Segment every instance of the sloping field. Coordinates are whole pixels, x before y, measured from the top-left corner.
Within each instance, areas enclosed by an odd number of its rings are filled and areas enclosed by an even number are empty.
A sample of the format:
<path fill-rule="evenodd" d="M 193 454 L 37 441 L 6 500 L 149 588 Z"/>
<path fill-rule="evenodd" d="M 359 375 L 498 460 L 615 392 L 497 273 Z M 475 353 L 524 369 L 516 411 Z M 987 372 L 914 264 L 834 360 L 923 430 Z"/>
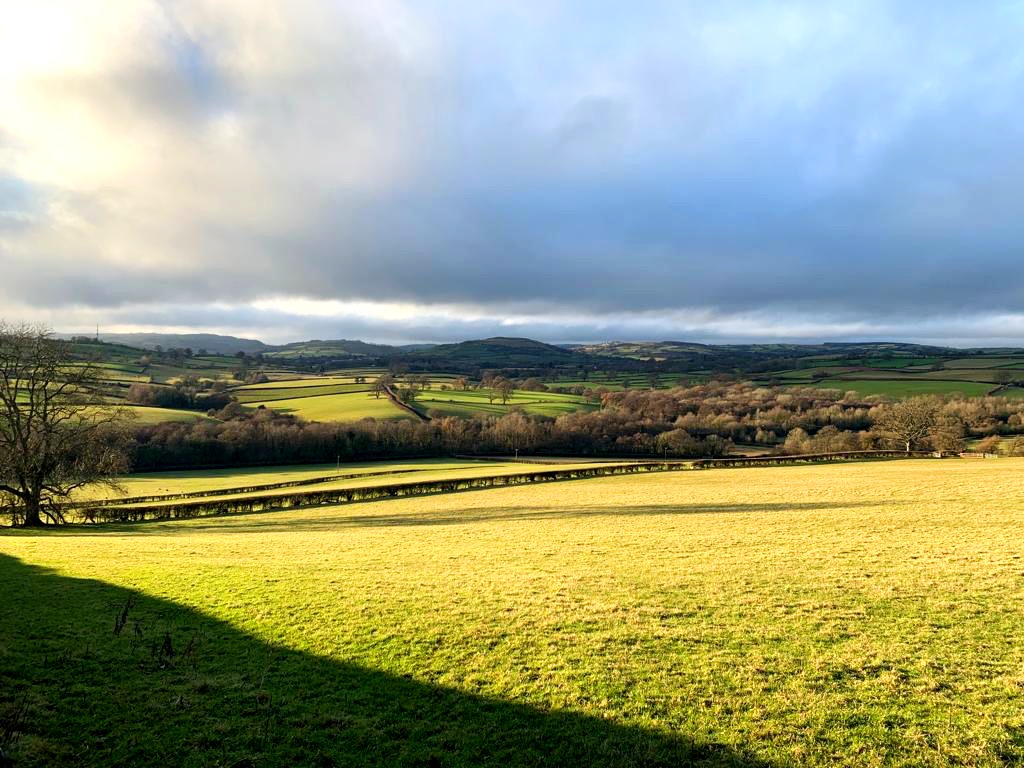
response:
<path fill-rule="evenodd" d="M 250 401 L 245 404 L 250 407 L 265 406 L 281 412 L 295 415 L 311 421 L 355 421 L 363 418 L 392 419 L 413 418 L 413 416 L 395 406 L 384 395 L 378 398 L 369 392 L 351 392 L 347 393 L 280 399 L 271 399 Z"/>
<path fill-rule="evenodd" d="M 308 376 L 300 378 L 282 379 L 274 380 L 257 384 L 251 384 L 235 388 L 232 392 L 256 392 L 268 390 L 277 390 L 287 388 L 302 388 L 322 386 L 354 384 L 354 376 L 342 376 L 331 375 L 327 376 Z M 370 385 L 361 385 L 366 389 Z"/>
<path fill-rule="evenodd" d="M 518 408 L 530 414 L 553 416 L 580 410 L 594 410 L 597 406 L 580 396 L 543 392 L 515 391 L 512 397 L 504 405 L 498 398 L 489 403 L 487 390 L 456 391 L 426 390 L 417 395 L 416 407 L 429 413 L 443 415 L 466 416 L 477 414 L 492 414 L 499 415 L 510 412 L 513 408 Z"/>
<path fill-rule="evenodd" d="M 110 491 L 97 493 L 96 497 L 108 500 L 119 509 L 152 509 L 194 502 L 204 505 L 201 514 L 215 514 L 208 510 L 219 502 L 257 499 L 270 502 L 259 506 L 279 506 L 282 497 L 296 497 L 295 502 L 286 504 L 292 506 L 324 503 L 318 498 L 310 500 L 310 493 L 318 497 L 324 493 L 344 489 L 380 489 L 392 486 L 419 485 L 436 481 L 449 481 L 554 472 L 592 467 L 594 462 L 583 460 L 567 460 L 559 463 L 546 463 L 542 466 L 513 462 L 449 462 L 427 462 L 421 465 L 396 463 L 358 469 L 353 472 L 335 470 L 328 474 L 286 481 L 276 479 L 249 487 L 234 485 L 225 488 L 186 492 L 172 491 L 165 495 L 146 494 L 142 500 L 132 496 L 118 496 Z M 624 462 L 598 462 L 603 469 L 636 463 Z"/>
<path fill-rule="evenodd" d="M 190 421 L 209 418 L 203 412 L 180 409 L 129 405 L 124 407 L 132 413 L 134 424 L 153 424 L 172 421 Z"/>
<path fill-rule="evenodd" d="M 150 406 L 126 405 L 121 402 L 109 401 L 130 414 L 132 425 L 151 425 L 166 422 L 204 420 L 208 419 L 205 413 L 198 411 Z"/>
<path fill-rule="evenodd" d="M 633 374 L 618 374 L 610 377 L 602 372 L 595 372 L 586 379 L 569 377 L 544 378 L 545 383 L 551 386 L 560 387 L 582 386 L 589 388 L 597 388 L 602 387 L 611 391 L 617 391 L 627 388 L 647 389 L 652 385 L 652 379 L 651 375 Z M 664 388 L 677 386 L 680 382 L 700 381 L 708 377 L 698 372 L 658 374 L 656 378 L 657 386 Z"/>
<path fill-rule="evenodd" d="M 1000 376 L 1008 374 L 1006 369 L 995 367 L 986 368 L 968 368 L 946 369 L 938 371 L 932 371 L 921 374 L 926 379 L 938 379 L 950 381 L 962 381 L 971 380 L 981 382 L 997 382 Z"/>
<path fill-rule="evenodd" d="M 944 361 L 944 366 L 948 368 L 974 368 L 997 367 L 1004 367 L 1016 365 L 1024 363 L 1024 358 L 1017 356 L 970 356 L 972 357 L 960 358 Z"/>
<path fill-rule="evenodd" d="M 346 383 L 338 384 L 318 384 L 310 382 L 303 386 L 271 387 L 260 385 L 252 387 L 243 387 L 232 390 L 231 394 L 241 403 L 265 403 L 270 401 L 349 393 L 370 393 L 370 387 L 365 384 Z"/>
<path fill-rule="evenodd" d="M 18 766 L 183 765 L 313 765 L 892 766 L 1005 766 L 1024 761 L 1024 630 L 1020 487 L 1024 460 L 890 462 L 639 475 L 284 512 L 130 526 L 0 534 L 0 709 L 16 727 L 10 751 Z"/>
<path fill-rule="evenodd" d="M 417 472 L 487 467 L 495 468 L 509 466 L 505 463 L 455 459 L 418 459 L 406 461 L 376 461 L 333 464 L 319 464 L 139 473 L 128 475 L 121 482 L 126 497 L 197 493 L 317 479 L 339 475 L 376 474 L 412 470 Z M 103 488 L 91 488 L 80 497 L 84 499 L 115 498 L 122 496 Z"/>
<path fill-rule="evenodd" d="M 813 386 L 844 391 L 854 391 L 863 396 L 872 395 L 886 395 L 894 397 L 910 397 L 915 395 L 960 393 L 966 396 L 983 396 L 993 389 L 993 384 L 958 381 L 943 381 L 910 377 L 898 380 L 842 379 L 832 378 L 815 382 Z"/>

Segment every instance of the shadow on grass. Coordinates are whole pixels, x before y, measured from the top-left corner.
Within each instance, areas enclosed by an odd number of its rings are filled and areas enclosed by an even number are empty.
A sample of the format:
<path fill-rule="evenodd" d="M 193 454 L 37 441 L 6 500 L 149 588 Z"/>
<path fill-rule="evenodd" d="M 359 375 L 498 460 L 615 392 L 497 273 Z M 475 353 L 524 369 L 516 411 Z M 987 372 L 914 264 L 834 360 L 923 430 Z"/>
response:
<path fill-rule="evenodd" d="M 94 580 L 72 579 L 0 554 L 0 737 L 15 766 L 230 766 L 248 768 L 274 766 L 767 766 L 727 746 L 615 724 L 599 718 L 491 699 L 271 645 L 185 607 Z M 114 633 L 116 618 L 124 615 L 119 635 Z"/>

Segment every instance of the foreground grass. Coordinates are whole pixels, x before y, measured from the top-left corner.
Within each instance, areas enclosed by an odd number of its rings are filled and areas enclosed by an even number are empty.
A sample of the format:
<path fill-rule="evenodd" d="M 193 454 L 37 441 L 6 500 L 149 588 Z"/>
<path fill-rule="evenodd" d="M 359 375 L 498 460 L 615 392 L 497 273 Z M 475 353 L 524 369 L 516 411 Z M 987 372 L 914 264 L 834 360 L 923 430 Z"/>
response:
<path fill-rule="evenodd" d="M 998 766 L 1024 760 L 1024 567 L 1019 489 L 1024 460 L 920 461 L 727 470 L 620 477 L 288 512 L 51 533 L 13 532 L 0 536 L 0 714 L 25 701 L 28 713 L 13 751 L 19 765 L 791 765 Z M 136 600 L 121 636 L 111 633 L 115 616 L 131 596 Z"/>

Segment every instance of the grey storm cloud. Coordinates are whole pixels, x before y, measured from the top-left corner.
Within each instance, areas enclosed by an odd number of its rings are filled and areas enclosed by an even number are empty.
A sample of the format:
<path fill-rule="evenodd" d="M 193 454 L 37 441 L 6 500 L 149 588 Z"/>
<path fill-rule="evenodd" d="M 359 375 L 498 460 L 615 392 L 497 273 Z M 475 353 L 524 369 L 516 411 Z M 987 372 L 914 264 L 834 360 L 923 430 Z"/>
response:
<path fill-rule="evenodd" d="M 507 330 L 559 340 L 623 337 L 739 338 L 754 332 L 793 337 L 877 335 L 936 339 L 1019 338 L 1024 285 L 1019 249 L 1024 239 L 1024 54 L 1019 53 L 1024 13 L 1010 4 L 842 3 L 652 3 L 638 9 L 611 4 L 293 3 L 285 5 L 187 0 L 90 11 L 70 2 L 40 2 L 0 30 L 0 131 L 0 315 L 103 318 L 120 324 L 263 330 L 271 335 L 359 335 L 397 340 L 435 340 Z M 382 304 L 362 315 L 341 307 L 335 314 L 254 308 L 268 299 Z M 390 319 L 385 304 L 422 307 L 422 320 Z"/>

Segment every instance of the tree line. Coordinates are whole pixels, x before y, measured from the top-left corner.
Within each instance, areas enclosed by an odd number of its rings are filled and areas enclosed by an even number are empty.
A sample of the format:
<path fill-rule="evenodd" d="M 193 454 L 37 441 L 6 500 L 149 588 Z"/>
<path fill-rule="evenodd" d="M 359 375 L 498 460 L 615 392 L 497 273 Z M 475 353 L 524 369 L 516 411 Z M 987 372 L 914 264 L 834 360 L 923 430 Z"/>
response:
<path fill-rule="evenodd" d="M 1024 403 L 1000 398 L 965 399 L 927 396 L 889 403 L 828 390 L 760 387 L 746 383 L 714 382 L 697 386 L 605 394 L 600 411 L 571 413 L 552 418 L 514 411 L 504 416 L 436 417 L 430 422 L 363 420 L 355 423 L 309 422 L 268 409 L 248 410 L 234 403 L 212 414 L 216 420 L 162 423 L 134 429 L 136 469 L 290 462 L 310 462 L 473 453 L 520 453 L 693 458 L 722 456 L 734 450 L 736 443 L 761 445 L 779 453 L 799 454 L 879 449 L 962 451 L 969 436 L 1011 434 L 1024 430 Z M 1024 453 L 1024 440 L 1015 448 Z"/>

